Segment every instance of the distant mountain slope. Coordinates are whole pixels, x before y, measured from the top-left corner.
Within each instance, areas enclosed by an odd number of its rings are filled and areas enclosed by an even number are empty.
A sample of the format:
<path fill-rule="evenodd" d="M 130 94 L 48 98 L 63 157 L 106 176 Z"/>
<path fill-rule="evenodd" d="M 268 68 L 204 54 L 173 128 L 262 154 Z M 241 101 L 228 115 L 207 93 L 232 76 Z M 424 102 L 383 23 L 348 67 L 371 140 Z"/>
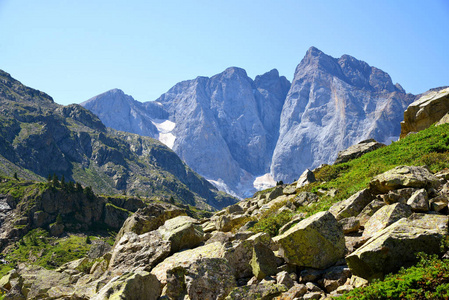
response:
<path fill-rule="evenodd" d="M 92 187 L 95 192 L 108 194 L 125 193 L 133 195 L 174 197 L 179 202 L 198 206 L 204 208 L 214 207 L 219 208 L 232 204 L 237 200 L 220 192 L 207 181 L 188 168 L 173 151 L 154 139 L 109 129 L 93 114 L 79 105 L 62 106 L 53 102 L 52 98 L 44 93 L 24 86 L 5 72 L 0 71 L 0 173 L 11 176 L 14 171 L 26 178 L 33 179 L 44 178 L 54 173 L 60 176 L 64 175 L 66 180 L 73 180 Z"/>
<path fill-rule="evenodd" d="M 344 55 L 338 59 L 329 56 L 312 46 L 297 67 L 292 84 L 275 69 L 252 80 L 243 69 L 232 67 L 210 78 L 202 77 L 178 83 L 157 100 L 140 104 L 130 97 L 122 94 L 121 99 L 127 109 L 115 109 L 116 99 L 107 92 L 81 104 L 96 114 L 112 128 L 133 132 L 139 132 L 159 139 L 172 148 L 188 165 L 222 189 L 242 197 L 248 196 L 258 188 L 265 188 L 279 180 L 293 181 L 306 169 L 334 161 L 338 151 L 369 137 L 385 143 L 398 138 L 404 109 L 415 99 L 415 95 L 407 94 L 399 84 L 394 85 L 388 74 L 348 55 Z M 134 123 L 139 125 L 127 126 L 122 124 Z M 99 99 L 106 105 L 98 105 Z M 150 124 L 144 133 L 145 124 Z M 155 107 L 159 110 L 155 117 Z"/>

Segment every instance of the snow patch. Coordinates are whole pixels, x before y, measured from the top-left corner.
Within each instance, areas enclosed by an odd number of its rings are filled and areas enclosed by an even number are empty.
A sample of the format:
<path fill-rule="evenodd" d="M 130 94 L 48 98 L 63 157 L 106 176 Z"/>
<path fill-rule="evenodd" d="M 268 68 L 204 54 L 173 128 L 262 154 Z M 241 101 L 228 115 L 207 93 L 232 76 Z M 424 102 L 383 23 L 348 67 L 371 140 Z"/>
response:
<path fill-rule="evenodd" d="M 173 148 L 176 137 L 172 132 L 176 125 L 177 124 L 169 120 L 153 120 L 152 122 L 156 127 L 159 131 L 158 140 L 163 143 L 167 146 L 172 149 Z"/>
<path fill-rule="evenodd" d="M 210 183 L 214 185 L 218 190 L 223 191 L 237 198 L 241 199 L 233 190 L 228 187 L 221 178 L 217 179 L 218 180 L 207 179 Z"/>
<path fill-rule="evenodd" d="M 257 177 L 256 177 L 253 183 L 254 188 L 258 190 L 261 190 L 269 188 L 276 186 L 276 182 L 270 173 L 268 173 L 261 176 Z"/>

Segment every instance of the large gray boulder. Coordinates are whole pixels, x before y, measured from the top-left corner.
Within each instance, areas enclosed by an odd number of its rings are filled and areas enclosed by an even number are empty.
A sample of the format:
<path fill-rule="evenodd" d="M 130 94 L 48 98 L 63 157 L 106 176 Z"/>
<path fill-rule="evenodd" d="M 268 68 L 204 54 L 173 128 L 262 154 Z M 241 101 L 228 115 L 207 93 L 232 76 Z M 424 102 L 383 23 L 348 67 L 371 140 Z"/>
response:
<path fill-rule="evenodd" d="M 363 238 L 368 238 L 374 235 L 378 232 L 394 223 L 395 222 L 403 218 L 406 218 L 412 214 L 411 206 L 405 204 L 399 203 L 395 204 L 389 205 L 384 206 L 374 213 L 368 221 L 364 226 Z"/>
<path fill-rule="evenodd" d="M 309 267 L 321 269 L 328 267 L 335 263 L 340 259 L 344 257 L 345 247 L 345 243 L 343 231 L 341 226 L 330 212 L 320 212 L 300 222 L 281 235 L 274 237 L 272 240 L 280 246 L 279 253 L 287 262 L 303 267 Z"/>
<path fill-rule="evenodd" d="M 410 104 L 404 113 L 404 121 L 401 122 L 401 132 L 400 137 L 402 138 L 411 132 L 417 132 L 425 129 L 436 122 L 440 121 L 449 111 L 449 87 L 444 89 L 435 91 L 430 91 L 417 100 Z"/>
<path fill-rule="evenodd" d="M 259 284 L 248 285 L 234 288 L 226 298 L 226 300 L 260 300 L 258 299 L 267 300 L 272 299 L 278 296 L 287 291 L 287 287 L 285 285 L 279 284 L 270 281 L 266 281 Z"/>
<path fill-rule="evenodd" d="M 354 194 L 347 199 L 336 203 L 329 209 L 329 212 L 333 214 L 337 220 L 345 218 L 357 216 L 373 199 L 374 197 L 368 189 L 364 189 Z"/>
<path fill-rule="evenodd" d="M 343 163 L 359 157 L 366 153 L 373 151 L 382 147 L 385 147 L 385 144 L 380 143 L 373 139 L 369 139 L 362 141 L 357 144 L 353 145 L 346 149 L 338 152 L 337 160 L 333 163 L 336 164 Z"/>
<path fill-rule="evenodd" d="M 170 241 L 171 247 L 171 253 L 177 252 L 183 249 L 188 249 L 193 248 L 200 245 L 204 240 L 204 234 L 201 226 L 196 219 L 186 216 L 179 216 L 168 220 L 157 230 L 161 235 L 164 240 Z"/>
<path fill-rule="evenodd" d="M 296 188 L 300 188 L 308 184 L 312 183 L 316 181 L 316 179 L 313 172 L 311 170 L 307 169 L 302 173 L 302 174 L 297 181 L 297 183 Z"/>
<path fill-rule="evenodd" d="M 428 169 L 424 167 L 412 166 L 398 166 L 386 172 L 376 176 L 370 181 L 370 188 L 373 192 L 380 193 L 386 193 L 390 191 L 407 187 L 420 188 L 428 188 L 440 185 L 439 184 L 439 179 L 431 173 Z"/>
<path fill-rule="evenodd" d="M 416 253 L 423 252 L 430 254 L 439 253 L 442 239 L 448 235 L 448 216 L 425 214 L 413 214 L 408 218 L 404 218 L 400 220 L 379 232 L 371 238 L 368 242 L 346 257 L 347 262 L 352 274 L 367 279 L 380 278 L 389 273 L 397 271 L 401 266 L 408 266 L 416 262 Z"/>

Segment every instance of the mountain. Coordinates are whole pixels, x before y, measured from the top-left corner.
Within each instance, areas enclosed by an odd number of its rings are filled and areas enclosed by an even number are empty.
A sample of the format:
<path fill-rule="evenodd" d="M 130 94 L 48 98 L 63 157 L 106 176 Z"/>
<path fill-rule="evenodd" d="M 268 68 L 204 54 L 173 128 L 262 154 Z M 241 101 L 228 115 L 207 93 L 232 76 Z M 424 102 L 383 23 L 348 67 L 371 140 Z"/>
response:
<path fill-rule="evenodd" d="M 252 80 L 243 69 L 232 67 L 210 78 L 202 77 L 178 83 L 155 101 L 140 103 L 120 92 L 120 108 L 115 107 L 118 92 L 114 90 L 95 97 L 81 104 L 100 117 L 106 125 L 116 129 L 143 134 L 159 139 L 175 151 L 189 166 L 223 190 L 241 197 L 248 196 L 258 189 L 272 186 L 278 181 L 293 181 L 306 169 L 333 162 L 339 151 L 368 138 L 373 138 L 380 142 L 388 143 L 399 138 L 403 110 L 416 99 L 414 95 L 407 94 L 399 84 L 394 85 L 388 74 L 348 55 L 344 55 L 338 59 L 329 56 L 312 46 L 296 69 L 292 84 L 275 69 Z"/>
<path fill-rule="evenodd" d="M 118 131 L 108 128 L 91 112 L 79 105 L 62 106 L 55 103 L 51 97 L 42 92 L 24 86 L 4 71 L 0 72 L 0 175 L 12 176 L 16 172 L 21 178 L 43 180 L 54 173 L 68 181 L 75 181 L 85 186 L 91 186 L 95 192 L 106 194 L 125 194 L 152 197 L 172 197 L 177 202 L 196 206 L 207 209 L 223 207 L 235 203 L 235 199 L 219 191 L 205 179 L 201 177 L 184 164 L 175 153 L 158 141 L 151 138 Z"/>

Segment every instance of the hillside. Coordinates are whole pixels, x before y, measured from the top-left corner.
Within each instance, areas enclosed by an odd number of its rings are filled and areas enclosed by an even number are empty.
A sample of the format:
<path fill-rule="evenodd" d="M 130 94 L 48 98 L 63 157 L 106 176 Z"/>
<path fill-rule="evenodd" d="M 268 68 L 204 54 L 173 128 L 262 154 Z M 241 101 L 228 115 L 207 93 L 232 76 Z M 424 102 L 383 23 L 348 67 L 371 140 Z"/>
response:
<path fill-rule="evenodd" d="M 235 203 L 235 199 L 219 191 L 184 164 L 175 153 L 158 141 L 148 137 L 143 137 L 106 128 L 102 122 L 93 114 L 79 105 L 62 106 L 55 103 L 51 97 L 39 91 L 26 87 L 5 72 L 0 71 L 0 175 L 12 176 L 16 172 L 22 179 L 43 180 L 52 175 L 64 176 L 66 181 L 73 181 L 92 188 L 96 193 L 138 195 L 142 196 L 174 198 L 177 202 L 207 209 L 220 208 Z"/>
<path fill-rule="evenodd" d="M 168 299 L 277 299 L 320 299 L 339 296 L 348 299 L 447 299 L 449 279 L 446 273 L 449 267 L 448 252 L 449 123 L 428 128 L 388 145 L 341 164 L 323 166 L 313 171 L 315 179 L 299 187 L 297 182 L 281 185 L 257 193 L 253 196 L 206 217 L 199 212 L 185 211 L 169 204 L 133 199 L 130 203 L 141 208 L 126 218 L 111 247 L 91 252 L 106 239 L 98 235 L 91 235 L 95 243 L 89 244 L 85 234 L 77 237 L 68 232 L 58 240 L 48 235 L 49 225 L 30 227 L 39 218 L 41 201 L 31 201 L 26 192 L 16 192 L 22 181 L 11 178 L 5 179 L 1 193 L 14 194 L 24 212 L 34 212 L 28 220 L 16 220 L 14 224 L 29 226 L 29 233 L 5 250 L 5 259 L 14 260 L 16 264 L 7 264 L 5 270 L 15 268 L 0 280 L 0 285 L 8 291 L 6 297 L 23 297 L 27 299 L 158 299 L 162 296 Z M 71 249 L 76 242 L 81 251 L 76 257 L 68 253 L 66 259 L 47 256 L 49 249 Z M 90 195 L 96 199 L 93 203 L 114 203 L 114 211 L 124 211 L 125 201 L 112 198 L 103 199 Z M 61 188 L 52 188 L 53 180 L 41 185 L 59 193 L 64 192 Z M 59 223 L 68 222 L 67 228 L 73 228 L 65 217 Z M 33 210 L 27 209 L 25 203 L 32 203 Z M 69 259 L 78 259 L 60 266 Z M 39 254 L 36 247 L 45 249 Z M 24 263 L 28 257 L 33 263 Z"/>
<path fill-rule="evenodd" d="M 399 84 L 394 84 L 387 73 L 349 55 L 334 58 L 311 46 L 298 65 L 291 83 L 275 69 L 251 79 L 243 68 L 231 67 L 212 77 L 201 77 L 180 82 L 154 101 L 142 103 L 118 90 L 112 90 L 96 96 L 81 104 L 95 114 L 110 128 L 151 136 L 158 139 L 174 150 L 189 166 L 219 188 L 242 198 L 249 196 L 258 190 L 272 186 L 278 181 L 293 181 L 307 168 L 312 169 L 323 163 L 332 163 L 339 151 L 370 137 L 387 144 L 398 139 L 404 110 L 417 97 L 406 93 Z"/>

